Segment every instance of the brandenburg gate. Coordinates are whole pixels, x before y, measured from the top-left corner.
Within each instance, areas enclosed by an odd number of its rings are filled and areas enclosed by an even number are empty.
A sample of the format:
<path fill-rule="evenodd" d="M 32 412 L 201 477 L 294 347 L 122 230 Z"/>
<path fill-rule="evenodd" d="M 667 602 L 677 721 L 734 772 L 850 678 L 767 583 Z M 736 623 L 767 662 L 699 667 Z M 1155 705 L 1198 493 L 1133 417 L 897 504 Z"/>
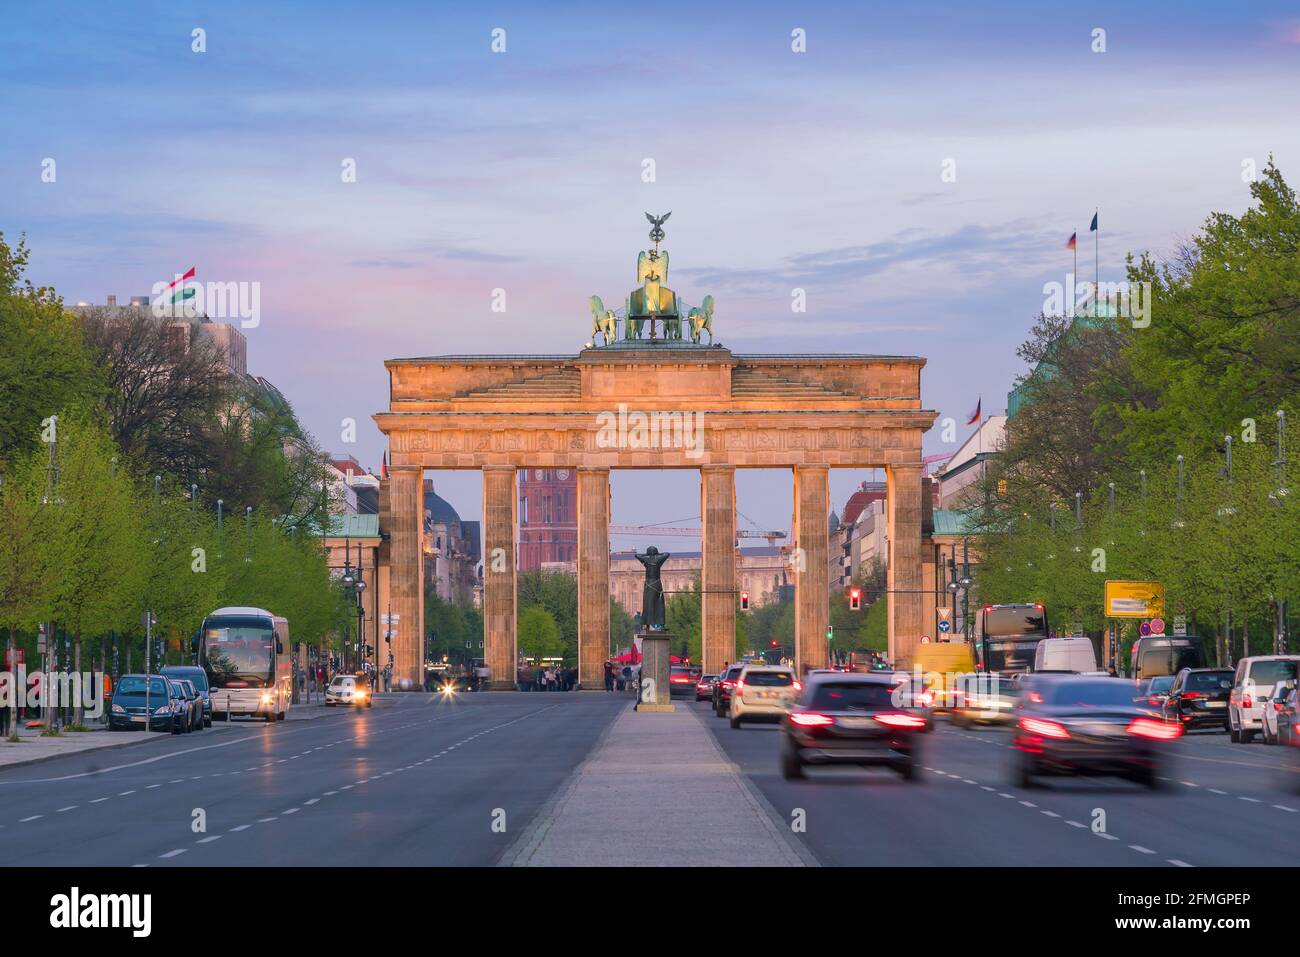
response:
<path fill-rule="evenodd" d="M 603 688 L 603 665 L 609 655 L 610 472 L 614 469 L 699 469 L 702 534 L 702 668 L 712 674 L 735 657 L 734 629 L 737 610 L 735 473 L 738 468 L 790 469 L 793 494 L 790 569 L 795 587 L 795 656 L 801 670 L 828 664 L 830 468 L 883 468 L 887 475 L 889 657 L 897 663 L 909 662 L 923 622 L 921 438 L 937 415 L 921 406 L 919 357 L 842 354 L 740 355 L 712 342 L 712 296 L 699 308 L 686 310 L 666 284 L 668 253 L 659 249 L 664 217 L 652 218 L 654 249 L 638 257 L 638 283 L 620 316 L 592 297 L 593 341 L 575 355 L 450 355 L 388 360 L 390 407 L 373 418 L 389 441 L 390 476 L 381 495 L 381 521 L 388 535 L 390 604 L 398 622 L 391 646 L 395 678 L 423 679 L 422 479 L 425 469 L 481 469 L 483 482 L 483 594 L 484 650 L 493 688 L 514 688 L 516 669 L 518 469 L 575 469 L 577 476 L 578 668 L 582 688 Z"/>

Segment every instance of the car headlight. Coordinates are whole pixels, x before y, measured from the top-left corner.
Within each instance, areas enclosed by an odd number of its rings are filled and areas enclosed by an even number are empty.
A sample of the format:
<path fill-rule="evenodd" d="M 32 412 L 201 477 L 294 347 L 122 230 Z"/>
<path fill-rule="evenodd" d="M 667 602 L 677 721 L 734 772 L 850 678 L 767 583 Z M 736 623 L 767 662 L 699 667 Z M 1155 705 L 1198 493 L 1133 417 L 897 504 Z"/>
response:
<path fill-rule="evenodd" d="M 115 713 L 126 713 L 125 709 L 121 704 L 114 703 L 112 706 L 112 711 Z"/>
<path fill-rule="evenodd" d="M 272 696 L 268 693 L 263 693 L 261 697 L 261 703 L 265 705 L 266 704 L 272 704 Z"/>
<path fill-rule="evenodd" d="M 157 714 L 165 714 L 171 712 L 171 705 L 164 705 L 157 708 L 154 713 Z"/>

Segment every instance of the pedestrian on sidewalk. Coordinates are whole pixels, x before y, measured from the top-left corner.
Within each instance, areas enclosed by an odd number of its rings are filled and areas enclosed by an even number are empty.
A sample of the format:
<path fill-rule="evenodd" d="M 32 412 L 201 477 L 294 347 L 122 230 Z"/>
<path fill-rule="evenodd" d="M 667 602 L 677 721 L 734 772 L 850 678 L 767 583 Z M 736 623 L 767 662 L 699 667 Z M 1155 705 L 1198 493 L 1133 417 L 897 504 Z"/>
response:
<path fill-rule="evenodd" d="M 604 680 L 606 692 L 612 692 L 614 684 L 614 669 L 611 661 L 607 660 L 604 664 Z"/>

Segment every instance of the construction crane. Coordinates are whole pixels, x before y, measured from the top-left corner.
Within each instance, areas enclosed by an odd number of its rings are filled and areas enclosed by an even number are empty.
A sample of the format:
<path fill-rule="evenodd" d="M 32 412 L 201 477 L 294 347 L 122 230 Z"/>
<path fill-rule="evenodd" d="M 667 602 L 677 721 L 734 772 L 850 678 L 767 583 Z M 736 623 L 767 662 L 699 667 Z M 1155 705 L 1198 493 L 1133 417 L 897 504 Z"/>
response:
<path fill-rule="evenodd" d="M 702 534 L 702 528 L 696 527 L 611 525 L 608 532 L 613 535 L 692 537 L 699 538 Z M 780 540 L 787 539 L 787 532 L 778 530 L 737 530 L 736 538 L 766 539 L 769 545 L 774 546 Z"/>

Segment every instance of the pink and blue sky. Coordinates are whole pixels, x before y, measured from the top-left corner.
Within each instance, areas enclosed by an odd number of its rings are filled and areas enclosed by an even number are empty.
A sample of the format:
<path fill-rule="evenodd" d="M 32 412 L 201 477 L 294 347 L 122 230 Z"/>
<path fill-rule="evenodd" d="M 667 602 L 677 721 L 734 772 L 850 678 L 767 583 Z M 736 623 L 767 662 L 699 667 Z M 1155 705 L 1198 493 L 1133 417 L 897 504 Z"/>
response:
<path fill-rule="evenodd" d="M 736 352 L 851 352 L 926 355 L 926 405 L 962 422 L 980 395 L 986 412 L 1000 412 L 1021 365 L 1013 353 L 1043 303 L 1043 283 L 1065 280 L 1068 235 L 1080 232 L 1080 273 L 1092 277 L 1091 214 L 1100 207 L 1102 278 L 1120 279 L 1127 251 L 1167 254 L 1214 210 L 1241 211 L 1249 201 L 1241 164 L 1274 157 L 1292 181 L 1300 180 L 1300 11 L 1295 3 L 739 3 L 699 4 L 338 2 L 52 3 L 7 7 L 0 27 L 0 230 L 32 245 L 31 279 L 55 286 L 69 302 L 147 294 L 155 282 L 195 265 L 200 280 L 261 282 L 262 325 L 247 331 L 250 370 L 277 383 L 324 446 L 377 467 L 384 441 L 368 417 L 386 404 L 385 357 L 454 353 L 574 353 L 589 337 L 588 296 L 622 303 L 648 230 L 642 211 L 674 211 L 667 227 L 672 286 L 690 303 L 713 293 L 717 336 Z M 616 478 L 615 521 L 639 524 L 694 514 L 694 474 Z M 789 477 L 766 471 L 741 482 L 739 507 L 761 525 L 789 526 Z M 477 476 L 444 477 L 438 485 L 468 519 L 480 510 Z M 684 502 L 681 516 L 640 504 L 667 481 Z M 864 475 L 834 474 L 837 505 Z M 357 444 L 340 443 L 342 419 L 359 421 Z M 807 313 L 791 313 L 791 288 L 807 290 Z M 206 30 L 207 53 L 191 52 L 193 29 Z M 341 182 L 344 159 L 357 161 L 357 183 Z M 493 289 L 507 291 L 506 313 L 490 310 Z M 57 182 L 41 181 L 44 159 L 57 161 Z M 1094 28 L 1106 30 L 1106 53 L 1092 53 Z M 493 29 L 505 29 L 506 52 L 491 52 Z M 794 29 L 806 31 L 806 53 L 791 52 Z M 656 161 L 656 182 L 642 182 L 643 159 Z M 945 451 L 937 429 L 927 437 L 927 453 Z M 956 182 L 941 180 L 944 160 L 955 160 Z"/>

